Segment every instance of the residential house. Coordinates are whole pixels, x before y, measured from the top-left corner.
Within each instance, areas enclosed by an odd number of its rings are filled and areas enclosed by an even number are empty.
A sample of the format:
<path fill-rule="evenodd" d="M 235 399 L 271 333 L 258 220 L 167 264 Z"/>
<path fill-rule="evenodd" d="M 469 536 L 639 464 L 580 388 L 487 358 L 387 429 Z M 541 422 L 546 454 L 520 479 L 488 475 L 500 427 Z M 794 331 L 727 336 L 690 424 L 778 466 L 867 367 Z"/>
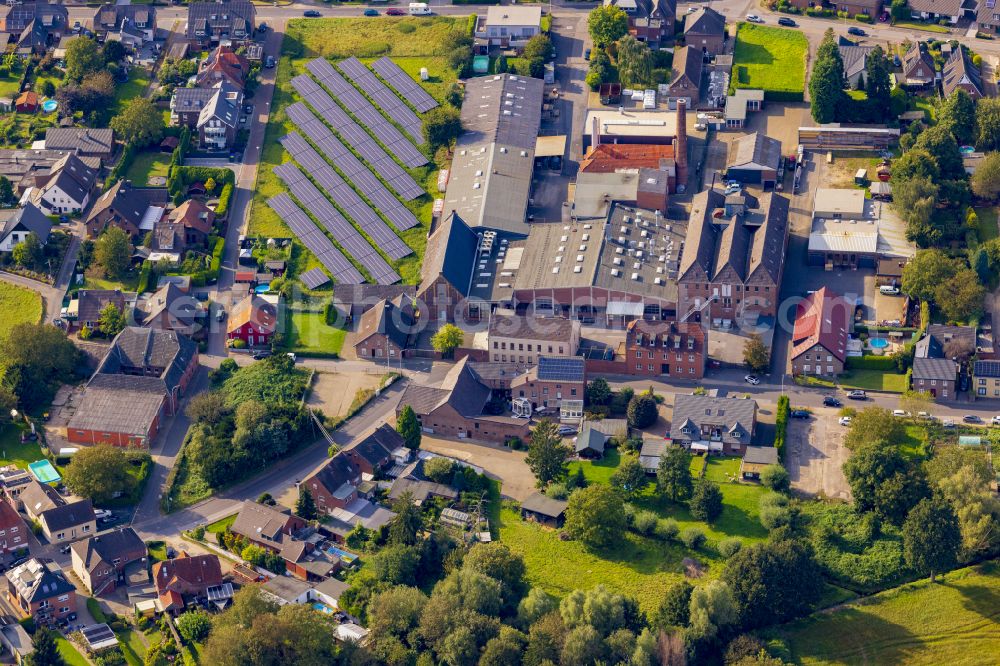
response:
<path fill-rule="evenodd" d="M 932 324 L 927 327 L 926 334 L 915 344 L 912 368 L 912 390 L 929 393 L 933 399 L 953 400 L 956 396 L 956 384 L 961 365 L 971 358 L 976 352 L 976 327 Z"/>
<path fill-rule="evenodd" d="M 85 326 L 94 331 L 99 326 L 99 318 L 101 311 L 109 305 L 114 305 L 120 312 L 125 313 L 126 307 L 126 301 L 125 294 L 119 290 L 82 289 L 77 292 L 76 299 L 72 300 L 67 310 L 67 316 L 74 328 L 81 328 Z"/>
<path fill-rule="evenodd" d="M 7 599 L 22 619 L 31 617 L 39 624 L 52 623 L 63 619 L 77 611 L 76 587 L 70 582 L 57 564 L 51 560 L 33 558 L 7 572 Z"/>
<path fill-rule="evenodd" d="M 945 96 L 950 97 L 958 88 L 966 91 L 975 101 L 984 96 L 984 88 L 979 68 L 974 65 L 965 50 L 961 46 L 954 50 L 944 66 L 942 72 L 942 88 Z"/>
<path fill-rule="evenodd" d="M 944 18 L 953 25 L 959 21 L 967 4 L 962 0 L 908 0 L 907 5 L 913 18 L 936 21 Z M 978 0 L 978 2 L 969 3 L 967 7 L 977 7 L 979 22 L 988 24 L 991 19 L 989 13 L 993 11 L 992 2 L 988 0 Z"/>
<path fill-rule="evenodd" d="M 347 456 L 339 455 L 334 456 L 304 480 L 303 483 L 312 496 L 319 512 L 328 514 L 337 509 L 344 509 L 358 498 L 357 486 L 361 481 L 361 469 Z"/>
<path fill-rule="evenodd" d="M 50 4 L 46 2 L 29 2 L 17 3 L 11 2 L 4 6 L 0 6 L 0 38 L 4 39 L 5 48 L 13 45 L 15 52 L 19 54 L 43 53 L 57 44 L 69 30 L 67 8 L 61 4 Z"/>
<path fill-rule="evenodd" d="M 763 90 L 755 89 L 739 88 L 726 98 L 724 117 L 726 129 L 742 129 L 746 123 L 748 113 L 760 111 L 763 107 L 765 94 Z"/>
<path fill-rule="evenodd" d="M 276 301 L 269 300 L 257 294 L 250 294 L 235 305 L 230 312 L 227 324 L 227 340 L 242 340 L 248 347 L 265 346 L 269 345 L 276 330 L 277 323 L 278 305 Z"/>
<path fill-rule="evenodd" d="M 218 556 L 211 554 L 191 556 L 182 551 L 177 558 L 154 563 L 151 569 L 157 595 L 163 610 L 169 612 L 176 612 L 185 609 L 187 599 L 197 597 L 207 598 L 209 589 L 223 585 L 221 565 Z"/>
<path fill-rule="evenodd" d="M 0 502 L 0 556 L 17 551 L 28 549 L 28 528 L 16 509 L 10 504 L 6 502 Z"/>
<path fill-rule="evenodd" d="M 202 65 L 196 77 L 196 87 L 203 88 L 212 88 L 224 82 L 242 91 L 246 83 L 246 78 L 250 69 L 247 58 L 233 50 L 230 46 L 219 44 L 211 53 Z"/>
<path fill-rule="evenodd" d="M 857 89 L 860 80 L 867 84 L 867 74 L 866 67 L 868 55 L 873 51 L 874 45 L 862 45 L 840 37 L 838 47 L 844 66 L 844 74 L 847 85 L 850 89 Z"/>
<path fill-rule="evenodd" d="M 106 162 L 110 160 L 114 151 L 114 133 L 112 129 L 106 128 L 94 128 L 55 127 L 46 129 L 45 140 L 45 150 L 52 150 L 76 151 L 79 157 L 96 157 Z"/>
<path fill-rule="evenodd" d="M 76 154 L 67 152 L 64 157 L 54 164 L 49 172 L 47 182 L 40 188 L 37 203 L 45 213 L 50 215 L 65 214 L 78 214 L 88 205 L 91 193 L 96 183 L 99 169 L 88 164 Z"/>
<path fill-rule="evenodd" d="M 197 124 L 198 145 L 204 150 L 213 151 L 228 151 L 233 145 L 237 134 L 241 109 L 242 93 L 235 92 L 230 88 L 226 89 L 224 85 L 218 88 L 216 94 L 211 97 L 200 113 Z"/>
<path fill-rule="evenodd" d="M 726 177 L 746 185 L 748 184 L 759 185 L 766 189 L 771 189 L 776 186 L 781 159 L 781 142 L 758 132 L 754 132 L 730 143 L 726 168 Z"/>
<path fill-rule="evenodd" d="M 639 460 L 644 470 L 648 474 L 656 474 L 661 460 L 665 456 L 670 443 L 668 439 L 657 437 L 653 438 L 644 438 L 640 451 Z"/>
<path fill-rule="evenodd" d="M 33 91 L 23 91 L 14 99 L 14 108 L 16 112 L 21 113 L 32 114 L 37 112 L 40 106 L 39 95 Z"/>
<path fill-rule="evenodd" d="M 532 366 L 540 355 L 568 357 L 575 356 L 579 346 L 581 325 L 579 321 L 560 317 L 538 317 L 498 313 L 491 316 L 487 331 L 487 346 L 491 361 Z"/>
<path fill-rule="evenodd" d="M 34 651 L 32 638 L 13 616 L 5 615 L 0 617 L 0 644 L 17 666 L 24 666 L 29 663 L 28 658 Z"/>
<path fill-rule="evenodd" d="M 67 503 L 42 511 L 38 516 L 38 521 L 47 540 L 51 543 L 70 542 L 96 533 L 96 518 L 91 500 L 83 499 L 78 501 Z"/>
<path fill-rule="evenodd" d="M 119 180 L 100 197 L 96 200 L 86 219 L 87 233 L 90 238 L 96 238 L 110 226 L 118 227 L 133 239 L 140 239 L 143 232 L 152 229 L 155 223 L 146 212 L 151 208 L 149 198 L 141 191 L 136 189 L 129 180 Z"/>
<path fill-rule="evenodd" d="M 669 436 L 672 441 L 694 452 L 704 452 L 731 455 L 742 454 L 751 441 L 755 430 L 758 404 L 752 399 L 720 397 L 702 395 L 676 394 Z"/>
<path fill-rule="evenodd" d="M 215 220 L 215 212 L 201 201 L 194 199 L 188 199 L 170 213 L 166 219 L 166 223 L 174 227 L 174 233 L 181 241 L 183 248 L 192 248 L 207 249 L 208 236 L 212 233 Z"/>
<path fill-rule="evenodd" d="M 881 14 L 882 6 L 882 0 L 832 0 L 831 5 L 839 12 L 845 12 L 851 16 L 862 15 L 868 16 L 873 18 Z"/>
<path fill-rule="evenodd" d="M 130 526 L 101 534 L 73 543 L 70 548 L 73 571 L 95 597 L 114 592 L 118 584 L 126 580 L 127 569 L 146 569 L 147 548 L 144 542 Z"/>
<path fill-rule="evenodd" d="M 440 387 L 423 386 L 411 383 L 405 388 L 398 409 L 408 404 L 413 408 L 424 432 L 463 439 L 475 439 L 501 443 L 513 437 L 526 439 L 529 433 L 530 425 L 528 420 L 499 415 L 485 414 L 484 410 L 490 401 L 492 390 L 480 381 L 471 368 L 466 357 L 455 364 L 446 376 Z"/>
<path fill-rule="evenodd" d="M 713 326 L 730 326 L 747 317 L 772 317 L 776 315 L 789 229 L 788 220 L 789 199 L 769 191 L 754 197 L 747 192 L 730 198 L 713 188 L 694 195 L 680 262 L 678 282 L 679 297 L 678 318 L 682 320 L 700 320 L 704 316 L 710 317 Z"/>
<path fill-rule="evenodd" d="M 512 379 L 510 386 L 511 396 L 528 399 L 534 409 L 558 410 L 563 400 L 583 400 L 586 388 L 586 376 L 585 359 L 579 356 L 569 357 L 550 356 L 546 355 L 537 357 L 537 364 Z"/>
<path fill-rule="evenodd" d="M 52 168 L 68 154 L 75 151 L 64 151 L 24 148 L 0 149 L 0 175 L 6 176 L 14 186 L 15 194 L 20 197 L 29 190 L 43 187 L 50 179 Z M 100 159 L 91 157 L 81 158 L 85 165 L 97 171 L 101 165 Z"/>
<path fill-rule="evenodd" d="M 929 53 L 915 44 L 905 53 L 902 59 L 902 72 L 898 77 L 899 84 L 909 88 L 924 88 L 933 84 L 935 79 L 935 68 L 933 60 Z"/>
<path fill-rule="evenodd" d="M 741 461 L 740 474 L 742 479 L 748 481 L 759 481 L 761 474 L 766 467 L 774 465 L 780 465 L 777 448 L 770 446 L 747 446 Z"/>
<path fill-rule="evenodd" d="M 703 52 L 699 48 L 692 46 L 684 46 L 674 50 L 674 55 L 672 75 L 669 85 L 668 102 L 668 107 L 675 110 L 678 100 L 683 99 L 688 108 L 692 108 L 700 102 L 700 89 L 704 64 Z"/>
<path fill-rule="evenodd" d="M 414 323 L 412 298 L 402 294 L 390 300 L 382 299 L 361 316 L 354 344 L 355 352 L 359 358 L 376 360 L 387 359 L 400 359 L 406 355 L 410 333 L 414 330 Z"/>
<path fill-rule="evenodd" d="M 170 100 L 170 124 L 176 126 L 186 126 L 195 131 L 199 147 L 203 147 L 203 133 L 206 139 L 211 138 L 209 120 L 222 118 L 228 122 L 232 113 L 238 115 L 243 103 L 244 95 L 241 87 L 226 80 L 222 80 L 209 87 L 185 88 L 176 88 Z M 203 115 L 207 108 L 212 110 Z"/>
<path fill-rule="evenodd" d="M 139 47 L 154 40 L 156 31 L 156 8 L 151 4 L 112 4 L 102 6 L 98 9 L 94 19 L 94 31 L 101 39 L 117 39 L 126 45 L 134 48 Z"/>
<path fill-rule="evenodd" d="M 23 509 L 23 504 L 20 498 L 21 494 L 25 489 L 33 484 L 38 484 L 38 482 L 31 473 L 14 465 L 8 465 L 0 468 L 0 498 L 10 504 L 15 510 L 19 511 Z"/>
<path fill-rule="evenodd" d="M 693 13 L 688 15 L 685 20 L 684 35 L 686 46 L 701 50 L 704 54 L 713 55 L 723 53 L 726 36 L 726 22 L 724 16 L 710 7 L 702 7 Z"/>
<path fill-rule="evenodd" d="M 636 7 L 634 12 L 629 13 L 629 31 L 637 40 L 648 43 L 653 48 L 657 48 L 665 42 L 672 41 L 675 32 L 676 12 L 676 0 L 634 0 Z M 605 0 L 606 5 L 614 0 Z"/>
<path fill-rule="evenodd" d="M 828 287 L 823 287 L 809 295 L 798 307 L 792 338 L 791 362 L 793 375 L 814 375 L 832 377 L 843 373 L 847 355 L 847 343 L 855 305 L 835 293 Z"/>
<path fill-rule="evenodd" d="M 536 491 L 521 502 L 521 519 L 527 521 L 532 521 L 559 529 L 565 523 L 565 513 L 568 503 L 564 500 L 560 500 L 548 497 L 540 492 Z"/>
<path fill-rule="evenodd" d="M 476 42 L 482 47 L 492 47 L 522 49 L 532 37 L 541 33 L 541 7 L 536 5 L 508 5 L 506 6 L 490 6 L 485 17 L 478 17 L 475 33 Z"/>
<path fill-rule="evenodd" d="M 989 34 L 995 34 L 1000 33 L 1000 11 L 997 10 L 995 2 L 988 0 L 979 0 L 976 5 L 976 12 L 975 16 L 979 31 Z M 913 0 L 907 4 L 912 8 L 915 5 L 921 6 L 922 5 L 934 4 L 934 0 Z M 950 21 L 954 24 L 958 20 L 956 15 L 956 21 Z M 958 2 L 958 0 L 952 0 L 952 2 Z"/>
<path fill-rule="evenodd" d="M 371 478 L 380 471 L 390 466 L 394 458 L 399 455 L 408 456 L 405 452 L 405 441 L 401 435 L 388 424 L 383 423 L 373 432 L 364 438 L 344 448 L 341 453 L 349 458 L 355 467 L 361 470 L 363 478 Z"/>
<path fill-rule="evenodd" d="M 183 335 L 190 336 L 196 331 L 197 318 L 205 315 L 196 298 L 185 293 L 173 282 L 167 282 L 137 306 L 135 314 L 137 321 L 142 327 L 174 332 Z"/>
<path fill-rule="evenodd" d="M 625 346 L 626 370 L 628 374 L 654 377 L 667 376 L 678 379 L 696 380 L 704 377 L 707 352 L 707 334 L 701 323 L 653 321 L 639 319 L 629 323 L 626 330 Z"/>
<path fill-rule="evenodd" d="M 262 591 L 281 605 L 293 604 L 294 605 L 308 603 L 313 597 L 313 586 L 304 581 L 286 576 L 276 576 L 266 581 L 261 587 Z"/>
<path fill-rule="evenodd" d="M 50 485 L 42 484 L 33 478 L 29 483 L 24 485 L 15 501 L 13 497 L 8 496 L 11 505 L 23 511 L 29 520 L 38 521 L 42 513 L 66 504 L 64 500 Z"/>
<path fill-rule="evenodd" d="M 291 513 L 289 509 L 282 507 L 273 507 L 246 500 L 243 504 L 237 516 L 230 529 L 233 533 L 244 537 L 254 544 L 275 552 L 280 551 L 283 543 L 292 539 L 292 535 L 306 527 L 306 521 Z"/>
<path fill-rule="evenodd" d="M 976 360 L 973 365 L 973 383 L 976 397 L 982 399 L 987 398 L 1000 399 L 1000 361 L 994 360 Z"/>
<path fill-rule="evenodd" d="M 33 204 L 28 203 L 21 207 L 10 210 L 0 211 L 0 252 L 11 252 L 15 246 L 24 241 L 31 233 L 35 234 L 41 245 L 45 244 L 49 238 L 52 226 L 51 220 Z"/>
<path fill-rule="evenodd" d="M 953 359 L 914 357 L 912 365 L 912 387 L 914 391 L 927 392 L 934 400 L 953 400 L 956 396 L 956 383 L 959 371 L 959 366 Z"/>
<path fill-rule="evenodd" d="M 149 446 L 158 433 L 162 419 L 177 412 L 182 398 L 199 365 L 197 345 L 190 339 L 173 331 L 134 327 L 126 327 L 114 340 L 108 352 L 87 384 L 77 409 L 67 424 L 67 438 L 71 443 L 85 445 L 108 443 L 117 446 Z"/>
<path fill-rule="evenodd" d="M 303 581 L 320 581 L 336 572 L 341 566 L 340 559 L 331 557 L 316 547 L 312 542 L 295 539 L 287 539 L 282 543 L 279 554 L 285 564 L 286 573 Z"/>
<path fill-rule="evenodd" d="M 414 505 L 420 506 L 429 499 L 440 498 L 453 502 L 459 498 L 459 492 L 447 484 L 431 481 L 424 475 L 425 458 L 419 458 L 403 468 L 399 475 L 393 482 L 389 491 L 389 499 L 395 501 L 407 495 Z"/>
<path fill-rule="evenodd" d="M 250 0 L 227 0 L 219 2 L 193 2 L 188 5 L 188 17 L 186 27 L 186 37 L 192 49 L 205 50 L 224 41 L 239 42 L 251 39 L 256 28 L 256 8 Z"/>

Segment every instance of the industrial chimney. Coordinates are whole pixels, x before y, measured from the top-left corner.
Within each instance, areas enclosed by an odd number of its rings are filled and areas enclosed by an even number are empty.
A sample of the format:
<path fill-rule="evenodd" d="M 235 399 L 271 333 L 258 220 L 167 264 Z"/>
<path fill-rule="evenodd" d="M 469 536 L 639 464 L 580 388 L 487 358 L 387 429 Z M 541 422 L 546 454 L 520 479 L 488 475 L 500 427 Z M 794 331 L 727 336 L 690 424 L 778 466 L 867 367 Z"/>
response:
<path fill-rule="evenodd" d="M 686 117 L 686 99 L 678 99 L 677 104 L 676 117 L 677 135 L 674 141 L 674 148 L 675 156 L 677 189 L 683 191 L 686 187 L 688 179 L 688 167 Z"/>

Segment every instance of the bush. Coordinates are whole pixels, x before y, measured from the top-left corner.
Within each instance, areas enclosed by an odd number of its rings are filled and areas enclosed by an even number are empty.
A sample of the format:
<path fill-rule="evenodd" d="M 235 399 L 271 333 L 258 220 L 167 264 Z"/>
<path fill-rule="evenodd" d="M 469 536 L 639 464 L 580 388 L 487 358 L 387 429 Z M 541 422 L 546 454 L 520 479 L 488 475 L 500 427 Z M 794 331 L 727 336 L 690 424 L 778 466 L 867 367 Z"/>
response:
<path fill-rule="evenodd" d="M 706 537 L 703 531 L 697 528 L 688 528 L 679 533 L 680 541 L 688 548 L 692 550 L 696 550 L 702 546 L 706 541 Z"/>
<path fill-rule="evenodd" d="M 658 515 L 651 511 L 644 510 L 636 512 L 633 519 L 632 529 L 640 534 L 647 536 L 652 535 L 658 527 Z"/>
<path fill-rule="evenodd" d="M 719 553 L 723 558 L 728 559 L 738 552 L 743 546 L 743 542 L 741 539 L 734 537 L 730 537 L 720 541 L 717 548 Z"/>
<path fill-rule="evenodd" d="M 654 531 L 655 535 L 662 540 L 669 541 L 677 538 L 679 531 L 679 527 L 675 519 L 670 518 L 658 520 Z"/>
<path fill-rule="evenodd" d="M 629 426 L 640 429 L 647 428 L 655 423 L 657 416 L 657 403 L 653 396 L 645 393 L 633 397 L 628 404 L 627 413 Z"/>
<path fill-rule="evenodd" d="M 247 343 L 245 340 L 237 338 L 237 339 L 232 340 L 232 348 L 237 349 L 244 349 L 247 347 Z"/>
<path fill-rule="evenodd" d="M 565 500 L 569 495 L 566 485 L 561 483 L 551 483 L 545 491 L 545 495 L 551 498 L 559 500 Z"/>
<path fill-rule="evenodd" d="M 220 193 L 218 203 L 215 212 L 217 217 L 221 219 L 226 217 L 228 213 L 228 209 L 231 201 L 233 190 L 233 184 L 227 183 L 223 187 Z"/>
<path fill-rule="evenodd" d="M 857 14 L 852 18 L 856 21 L 863 23 L 871 23 L 873 19 L 870 15 L 862 14 Z"/>
<path fill-rule="evenodd" d="M 762 484 L 766 487 L 777 492 L 785 492 L 789 490 L 790 486 L 790 479 L 787 471 L 782 465 L 769 465 L 761 472 L 760 479 Z"/>
<path fill-rule="evenodd" d="M 782 394 L 778 399 L 775 426 L 775 436 L 774 445 L 778 452 L 778 457 L 779 461 L 784 461 L 784 455 L 787 432 L 787 427 L 790 411 L 790 402 L 787 395 Z"/>
<path fill-rule="evenodd" d="M 198 525 L 192 532 L 192 537 L 198 541 L 202 541 L 205 535 L 206 529 L 204 525 Z"/>

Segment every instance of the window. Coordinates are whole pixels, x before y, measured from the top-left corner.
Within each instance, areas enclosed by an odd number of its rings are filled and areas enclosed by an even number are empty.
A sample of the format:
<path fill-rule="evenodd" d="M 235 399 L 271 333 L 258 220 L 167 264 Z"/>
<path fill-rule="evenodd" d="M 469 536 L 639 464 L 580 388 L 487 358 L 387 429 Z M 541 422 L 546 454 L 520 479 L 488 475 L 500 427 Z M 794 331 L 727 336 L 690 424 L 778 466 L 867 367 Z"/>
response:
<path fill-rule="evenodd" d="M 518 346 L 518 350 L 520 351 L 524 351 L 524 347 L 523 343 L 520 343 Z"/>
<path fill-rule="evenodd" d="M 570 391 L 571 396 L 575 397 L 576 395 L 577 397 L 577 389 L 575 388 L 571 388 Z"/>
<path fill-rule="evenodd" d="M 61 602 L 69 601 L 68 600 L 68 594 L 64 595 L 59 596 L 57 600 Z"/>
<path fill-rule="evenodd" d="M 495 341 L 493 343 L 493 347 L 494 349 L 498 349 L 498 347 L 499 343 Z"/>
<path fill-rule="evenodd" d="M 642 352 L 640 351 L 636 351 L 635 354 L 636 354 L 636 358 L 642 358 Z"/>
<path fill-rule="evenodd" d="M 63 532 L 61 532 L 56 534 L 56 539 L 59 540 L 63 539 L 65 537 L 65 533 Z"/>
<path fill-rule="evenodd" d="M 650 364 L 647 366 L 649 371 L 653 371 L 654 367 L 652 364 Z"/>

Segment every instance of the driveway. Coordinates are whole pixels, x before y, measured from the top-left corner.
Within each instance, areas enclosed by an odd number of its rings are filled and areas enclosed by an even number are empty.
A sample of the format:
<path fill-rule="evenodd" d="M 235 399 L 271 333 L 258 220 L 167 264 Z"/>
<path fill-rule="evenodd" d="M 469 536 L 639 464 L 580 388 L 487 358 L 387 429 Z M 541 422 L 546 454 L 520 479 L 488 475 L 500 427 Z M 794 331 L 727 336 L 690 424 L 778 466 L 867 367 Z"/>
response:
<path fill-rule="evenodd" d="M 850 455 L 843 443 L 846 428 L 839 425 L 836 410 L 820 408 L 812 410 L 814 415 L 808 419 L 789 419 L 787 438 L 786 463 L 794 489 L 806 494 L 846 500 L 850 500 L 850 489 L 841 467 Z"/>
<path fill-rule="evenodd" d="M 522 501 L 536 490 L 534 476 L 525 462 L 526 452 L 519 452 L 497 445 L 456 440 L 450 440 L 430 437 L 425 434 L 421 441 L 421 449 L 435 453 L 455 458 L 483 468 L 488 475 L 502 482 L 502 495 Z"/>

